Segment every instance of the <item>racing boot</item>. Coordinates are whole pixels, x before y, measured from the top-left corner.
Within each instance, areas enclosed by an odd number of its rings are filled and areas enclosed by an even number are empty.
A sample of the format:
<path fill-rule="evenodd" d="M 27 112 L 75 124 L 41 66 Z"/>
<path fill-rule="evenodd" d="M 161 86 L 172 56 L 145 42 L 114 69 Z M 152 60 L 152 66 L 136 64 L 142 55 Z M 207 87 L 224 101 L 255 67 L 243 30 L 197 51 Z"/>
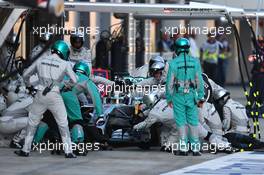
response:
<path fill-rule="evenodd" d="M 73 153 L 78 156 L 86 156 L 88 154 L 88 150 L 84 148 L 85 149 L 81 149 L 77 148 L 76 150 L 73 150 Z M 78 145 L 78 144 L 77 143 L 77 145 Z"/>
<path fill-rule="evenodd" d="M 201 152 L 197 151 L 195 152 L 193 152 L 193 156 L 201 156 L 202 155 Z"/>
<path fill-rule="evenodd" d="M 112 151 L 113 150 L 112 146 L 111 146 L 106 142 L 104 143 L 100 143 L 100 150 L 107 151 L 105 150 Z"/>
<path fill-rule="evenodd" d="M 165 146 L 165 145 L 161 147 L 160 150 L 162 152 L 166 152 L 171 153 L 172 151 L 172 150 L 171 146 Z"/>
<path fill-rule="evenodd" d="M 173 151 L 174 155 L 181 156 L 188 156 L 188 152 L 186 151 Z"/>
<path fill-rule="evenodd" d="M 16 150 L 18 151 L 14 151 L 14 153 L 21 157 L 28 157 L 29 155 L 30 154 L 21 150 Z"/>
<path fill-rule="evenodd" d="M 77 158 L 77 156 L 73 153 L 65 153 L 65 158 Z"/>

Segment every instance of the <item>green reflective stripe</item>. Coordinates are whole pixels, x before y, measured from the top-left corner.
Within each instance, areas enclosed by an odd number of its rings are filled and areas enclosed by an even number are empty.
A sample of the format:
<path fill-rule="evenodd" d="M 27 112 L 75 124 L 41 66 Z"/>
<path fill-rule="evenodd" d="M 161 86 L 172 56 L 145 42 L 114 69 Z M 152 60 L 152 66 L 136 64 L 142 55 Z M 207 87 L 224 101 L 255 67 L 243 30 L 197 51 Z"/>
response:
<path fill-rule="evenodd" d="M 213 53 L 208 53 L 210 52 L 206 51 L 203 53 L 203 60 L 217 60 L 218 56 L 217 52 Z"/>
<path fill-rule="evenodd" d="M 223 59 L 227 59 L 227 57 L 226 53 L 221 53 L 220 55 L 219 53 L 219 58 Z"/>

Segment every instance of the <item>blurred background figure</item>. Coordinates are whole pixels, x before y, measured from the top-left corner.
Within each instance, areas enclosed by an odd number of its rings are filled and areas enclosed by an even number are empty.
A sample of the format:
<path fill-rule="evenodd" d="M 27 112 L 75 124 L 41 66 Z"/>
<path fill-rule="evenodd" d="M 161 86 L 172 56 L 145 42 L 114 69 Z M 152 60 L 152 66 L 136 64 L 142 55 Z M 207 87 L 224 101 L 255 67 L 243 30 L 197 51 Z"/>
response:
<path fill-rule="evenodd" d="M 142 37 L 138 36 L 136 39 L 136 67 L 139 67 L 145 64 L 144 61 L 145 45 L 145 43 Z"/>
<path fill-rule="evenodd" d="M 157 45 L 158 53 L 159 51 L 162 55 L 163 52 L 171 52 L 172 50 L 173 41 L 171 40 L 169 35 L 168 33 L 164 33 L 162 34 L 162 38 L 158 43 L 158 47 Z"/>
<path fill-rule="evenodd" d="M 100 39 L 96 45 L 96 64 L 95 66 L 96 68 L 109 69 L 110 65 L 109 56 L 109 52 L 111 48 L 110 34 L 109 31 L 102 31 L 100 35 Z"/>
<path fill-rule="evenodd" d="M 111 77 L 113 77 L 116 75 L 125 75 L 129 72 L 127 72 L 128 66 L 127 54 L 129 47 L 128 49 L 128 44 L 124 35 L 119 35 L 113 42 L 111 48 Z"/>
<path fill-rule="evenodd" d="M 212 32 L 208 34 L 208 38 L 206 42 L 202 45 L 200 55 L 201 61 L 203 64 L 204 73 L 206 73 L 210 79 L 211 79 L 216 82 L 217 82 L 217 70 L 218 58 L 220 50 L 220 48 L 222 44 L 218 41 L 217 42 L 216 37 L 213 32 Z"/>
<path fill-rule="evenodd" d="M 16 51 L 20 44 L 20 40 L 17 40 L 17 42 L 16 42 L 17 34 L 11 32 L 8 36 L 4 44 L 0 49 L 0 73 L 3 74 L 4 74 L 13 70 L 14 68 L 14 60 Z"/>
<path fill-rule="evenodd" d="M 219 34 L 217 40 L 222 44 L 219 51 L 218 64 L 218 84 L 223 87 L 225 86 L 226 80 L 226 75 L 228 64 L 229 59 L 231 56 L 231 52 L 230 45 L 225 34 Z"/>

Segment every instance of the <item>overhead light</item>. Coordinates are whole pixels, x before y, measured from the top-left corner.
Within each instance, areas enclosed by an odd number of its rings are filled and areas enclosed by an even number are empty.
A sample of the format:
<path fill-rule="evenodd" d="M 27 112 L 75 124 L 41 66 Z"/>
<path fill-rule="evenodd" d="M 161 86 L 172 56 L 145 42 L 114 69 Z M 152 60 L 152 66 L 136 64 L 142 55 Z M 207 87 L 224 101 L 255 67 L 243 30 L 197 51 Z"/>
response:
<path fill-rule="evenodd" d="M 227 22 L 227 20 L 225 16 L 221 16 L 220 19 L 220 21 L 224 23 L 225 22 Z"/>

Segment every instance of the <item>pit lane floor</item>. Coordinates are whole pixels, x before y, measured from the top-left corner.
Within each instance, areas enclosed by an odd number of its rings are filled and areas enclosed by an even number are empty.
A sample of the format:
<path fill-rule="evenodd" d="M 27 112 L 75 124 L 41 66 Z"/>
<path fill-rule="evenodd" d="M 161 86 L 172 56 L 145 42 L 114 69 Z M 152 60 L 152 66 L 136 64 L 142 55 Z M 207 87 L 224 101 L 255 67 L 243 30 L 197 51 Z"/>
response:
<path fill-rule="evenodd" d="M 176 156 L 170 153 L 160 152 L 158 148 L 154 148 L 150 150 L 146 151 L 141 150 L 135 147 L 131 147 L 127 148 L 116 148 L 112 151 L 97 151 L 89 152 L 86 157 L 79 157 L 75 159 L 65 159 L 64 156 L 52 155 L 47 151 L 41 154 L 38 152 L 32 152 L 30 157 L 18 157 L 13 153 L 14 149 L 0 148 L 0 174 L 3 175 L 71 175 L 85 175 L 89 174 L 94 175 L 149 175 L 165 173 L 188 166 L 196 164 L 222 156 L 227 154 L 220 153 L 215 155 L 214 154 L 206 153 L 199 157 L 195 157 L 191 156 L 185 157 Z"/>
<path fill-rule="evenodd" d="M 259 164 L 264 161 L 264 154 L 260 153 L 251 153 L 247 154 L 241 153 L 237 153 L 229 155 L 222 153 L 215 154 L 205 153 L 200 157 L 195 157 L 191 156 L 185 157 L 174 156 L 173 154 L 160 152 L 158 147 L 147 151 L 144 151 L 136 147 L 128 147 L 126 148 L 116 148 L 112 151 L 97 151 L 89 152 L 86 157 L 79 157 L 76 159 L 65 159 L 64 156 L 52 155 L 47 151 L 41 154 L 33 152 L 29 158 L 18 157 L 13 153 L 15 149 L 4 148 L 0 148 L 0 175 L 28 175 L 32 174 L 43 175 L 80 175 L 84 174 L 99 175 L 148 175 L 170 173 L 170 175 L 181 174 L 242 174 L 244 170 L 248 174 L 264 174 L 264 171 L 260 168 L 264 166 Z M 245 100 L 241 87 L 227 87 L 227 89 L 231 91 L 232 98 L 239 101 L 243 104 L 245 104 Z M 264 121 L 262 118 L 260 121 L 262 139 L 264 136 Z M 256 163 L 249 167 L 243 162 L 249 161 Z M 223 162 L 231 162 L 228 160 L 232 160 L 231 164 L 223 164 Z M 193 171 L 198 168 L 200 171 Z M 257 168 L 258 167 L 257 171 L 252 171 Z M 247 158 L 252 158 L 252 160 Z"/>

